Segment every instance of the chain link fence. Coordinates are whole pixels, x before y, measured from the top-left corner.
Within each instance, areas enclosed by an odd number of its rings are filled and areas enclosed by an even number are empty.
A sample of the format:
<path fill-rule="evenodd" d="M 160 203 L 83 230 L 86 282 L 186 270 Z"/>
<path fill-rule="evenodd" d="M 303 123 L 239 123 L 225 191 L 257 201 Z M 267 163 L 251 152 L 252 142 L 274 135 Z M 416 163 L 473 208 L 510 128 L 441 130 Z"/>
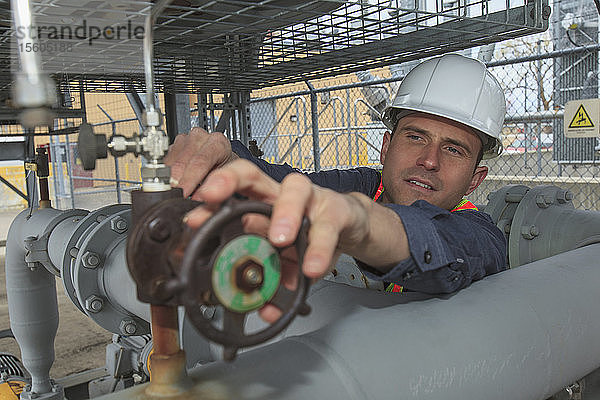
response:
<path fill-rule="evenodd" d="M 575 207 L 600 210 L 599 166 L 600 148 L 597 138 L 565 138 L 563 126 L 563 111 L 565 103 L 570 100 L 598 97 L 598 52 L 600 48 L 596 43 L 587 43 L 583 46 L 570 45 L 562 48 L 547 33 L 514 40 L 466 52 L 468 56 L 483 58 L 505 90 L 507 102 L 507 112 L 503 138 L 504 152 L 497 158 L 481 162 L 489 167 L 489 174 L 485 181 L 469 198 L 477 204 L 486 204 L 488 193 L 508 184 L 540 185 L 553 184 L 573 191 Z M 257 140 L 266 160 L 275 163 L 287 163 L 301 170 L 315 170 L 315 158 L 320 169 L 366 166 L 380 168 L 380 152 L 383 134 L 387 130 L 378 118 L 379 113 L 392 98 L 401 79 L 416 63 L 409 63 L 346 77 L 315 83 L 317 104 L 315 109 L 311 109 L 311 92 L 306 89 L 287 94 L 254 98 L 251 107 L 252 138 Z M 315 115 L 318 126 L 318 140 L 313 141 L 313 119 Z M 348 85 L 349 81 L 364 81 Z"/>

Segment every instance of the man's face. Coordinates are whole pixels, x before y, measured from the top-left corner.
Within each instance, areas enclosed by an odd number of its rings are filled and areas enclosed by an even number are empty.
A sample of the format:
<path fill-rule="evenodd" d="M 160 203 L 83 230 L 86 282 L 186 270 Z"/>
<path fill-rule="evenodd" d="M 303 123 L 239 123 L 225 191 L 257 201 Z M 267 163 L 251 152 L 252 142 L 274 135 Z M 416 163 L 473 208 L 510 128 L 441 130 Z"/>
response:
<path fill-rule="evenodd" d="M 383 201 L 399 204 L 409 205 L 418 200 L 425 200 L 432 204 L 444 209 L 450 210 L 456 206 L 463 196 L 475 190 L 487 174 L 487 167 L 475 167 L 479 151 L 482 145 L 481 140 L 471 128 L 445 118 L 422 113 L 415 113 L 402 118 L 398 123 L 393 135 L 386 131 L 384 138 L 381 155 L 381 162 L 384 166 L 382 174 L 384 188 Z"/>

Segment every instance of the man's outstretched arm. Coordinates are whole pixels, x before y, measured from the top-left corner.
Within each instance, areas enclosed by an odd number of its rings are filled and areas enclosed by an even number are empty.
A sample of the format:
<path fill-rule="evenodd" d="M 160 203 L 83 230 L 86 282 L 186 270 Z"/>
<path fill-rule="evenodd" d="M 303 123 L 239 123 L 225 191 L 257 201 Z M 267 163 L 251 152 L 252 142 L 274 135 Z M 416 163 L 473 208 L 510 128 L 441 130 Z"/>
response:
<path fill-rule="evenodd" d="M 344 252 L 357 258 L 384 273 L 398 262 L 409 256 L 408 241 L 400 218 L 390 209 L 380 206 L 364 195 L 357 193 L 343 194 L 312 184 L 309 179 L 300 174 L 290 174 L 280 184 L 262 172 L 253 164 L 245 160 L 236 160 L 219 169 L 213 171 L 199 188 L 199 197 L 208 204 L 189 213 L 186 222 L 193 227 L 200 226 L 213 212 L 214 206 L 220 204 L 236 192 L 255 200 L 259 200 L 273 205 L 273 213 L 267 229 L 269 239 L 276 247 L 284 247 L 293 243 L 300 227 L 303 216 L 307 216 L 311 222 L 309 233 L 309 243 L 305 256 L 302 269 L 306 276 L 316 278 L 324 276 L 330 269 L 339 253 Z"/>

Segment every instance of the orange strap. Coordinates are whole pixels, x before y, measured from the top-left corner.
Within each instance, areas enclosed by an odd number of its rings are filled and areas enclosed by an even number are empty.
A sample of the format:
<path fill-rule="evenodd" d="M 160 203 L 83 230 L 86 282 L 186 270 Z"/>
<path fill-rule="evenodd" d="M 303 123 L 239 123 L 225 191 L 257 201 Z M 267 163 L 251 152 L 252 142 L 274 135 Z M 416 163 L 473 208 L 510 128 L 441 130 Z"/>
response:
<path fill-rule="evenodd" d="M 466 199 L 462 199 L 457 206 L 451 210 L 451 212 L 467 210 L 473 210 L 478 211 L 477 207 L 471 202 L 470 201 Z"/>
<path fill-rule="evenodd" d="M 471 202 L 467 199 L 462 199 L 450 212 L 460 211 L 467 210 L 473 210 L 478 211 L 477 207 Z M 378 200 L 384 191 L 384 188 L 382 180 L 381 180 L 378 188 L 374 196 L 373 195 L 373 200 L 376 201 Z"/>
<path fill-rule="evenodd" d="M 373 195 L 373 200 L 376 201 L 377 201 L 383 192 L 384 190 L 383 183 L 381 179 L 380 184 L 374 196 Z"/>

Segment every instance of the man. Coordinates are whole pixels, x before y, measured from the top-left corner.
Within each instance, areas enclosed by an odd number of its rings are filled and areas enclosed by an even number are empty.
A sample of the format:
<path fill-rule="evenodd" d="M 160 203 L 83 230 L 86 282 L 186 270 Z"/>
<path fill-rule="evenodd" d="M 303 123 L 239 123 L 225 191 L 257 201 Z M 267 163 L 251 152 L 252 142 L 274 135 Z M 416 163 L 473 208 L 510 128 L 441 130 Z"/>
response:
<path fill-rule="evenodd" d="M 501 133 L 505 111 L 504 94 L 497 81 L 479 61 L 457 55 L 444 55 L 424 62 L 412 70 L 402 82 L 393 104 L 384 111 L 383 121 L 392 131 L 385 133 L 381 153 L 382 173 L 369 168 L 326 171 L 307 175 L 298 174 L 288 165 L 273 165 L 254 158 L 238 141 L 232 144 L 220 134 L 209 134 L 202 130 L 194 130 L 188 135 L 180 135 L 165 160 L 171 166 L 174 185 L 182 187 L 185 193 L 208 204 L 191 212 L 187 221 L 191 226 L 198 226 L 211 215 L 215 205 L 225 200 L 235 192 L 273 204 L 271 223 L 263 227 L 274 246 L 286 246 L 293 242 L 304 214 L 310 219 L 309 244 L 302 267 L 305 276 L 317 278 L 327 274 L 340 251 L 353 256 L 369 277 L 409 289 L 429 293 L 449 293 L 465 287 L 473 281 L 506 268 L 506 245 L 504 237 L 488 217 L 462 198 L 478 187 L 487 174 L 487 167 L 478 165 L 481 159 L 494 157 L 501 152 Z M 239 156 L 253 161 L 236 160 Z"/>

